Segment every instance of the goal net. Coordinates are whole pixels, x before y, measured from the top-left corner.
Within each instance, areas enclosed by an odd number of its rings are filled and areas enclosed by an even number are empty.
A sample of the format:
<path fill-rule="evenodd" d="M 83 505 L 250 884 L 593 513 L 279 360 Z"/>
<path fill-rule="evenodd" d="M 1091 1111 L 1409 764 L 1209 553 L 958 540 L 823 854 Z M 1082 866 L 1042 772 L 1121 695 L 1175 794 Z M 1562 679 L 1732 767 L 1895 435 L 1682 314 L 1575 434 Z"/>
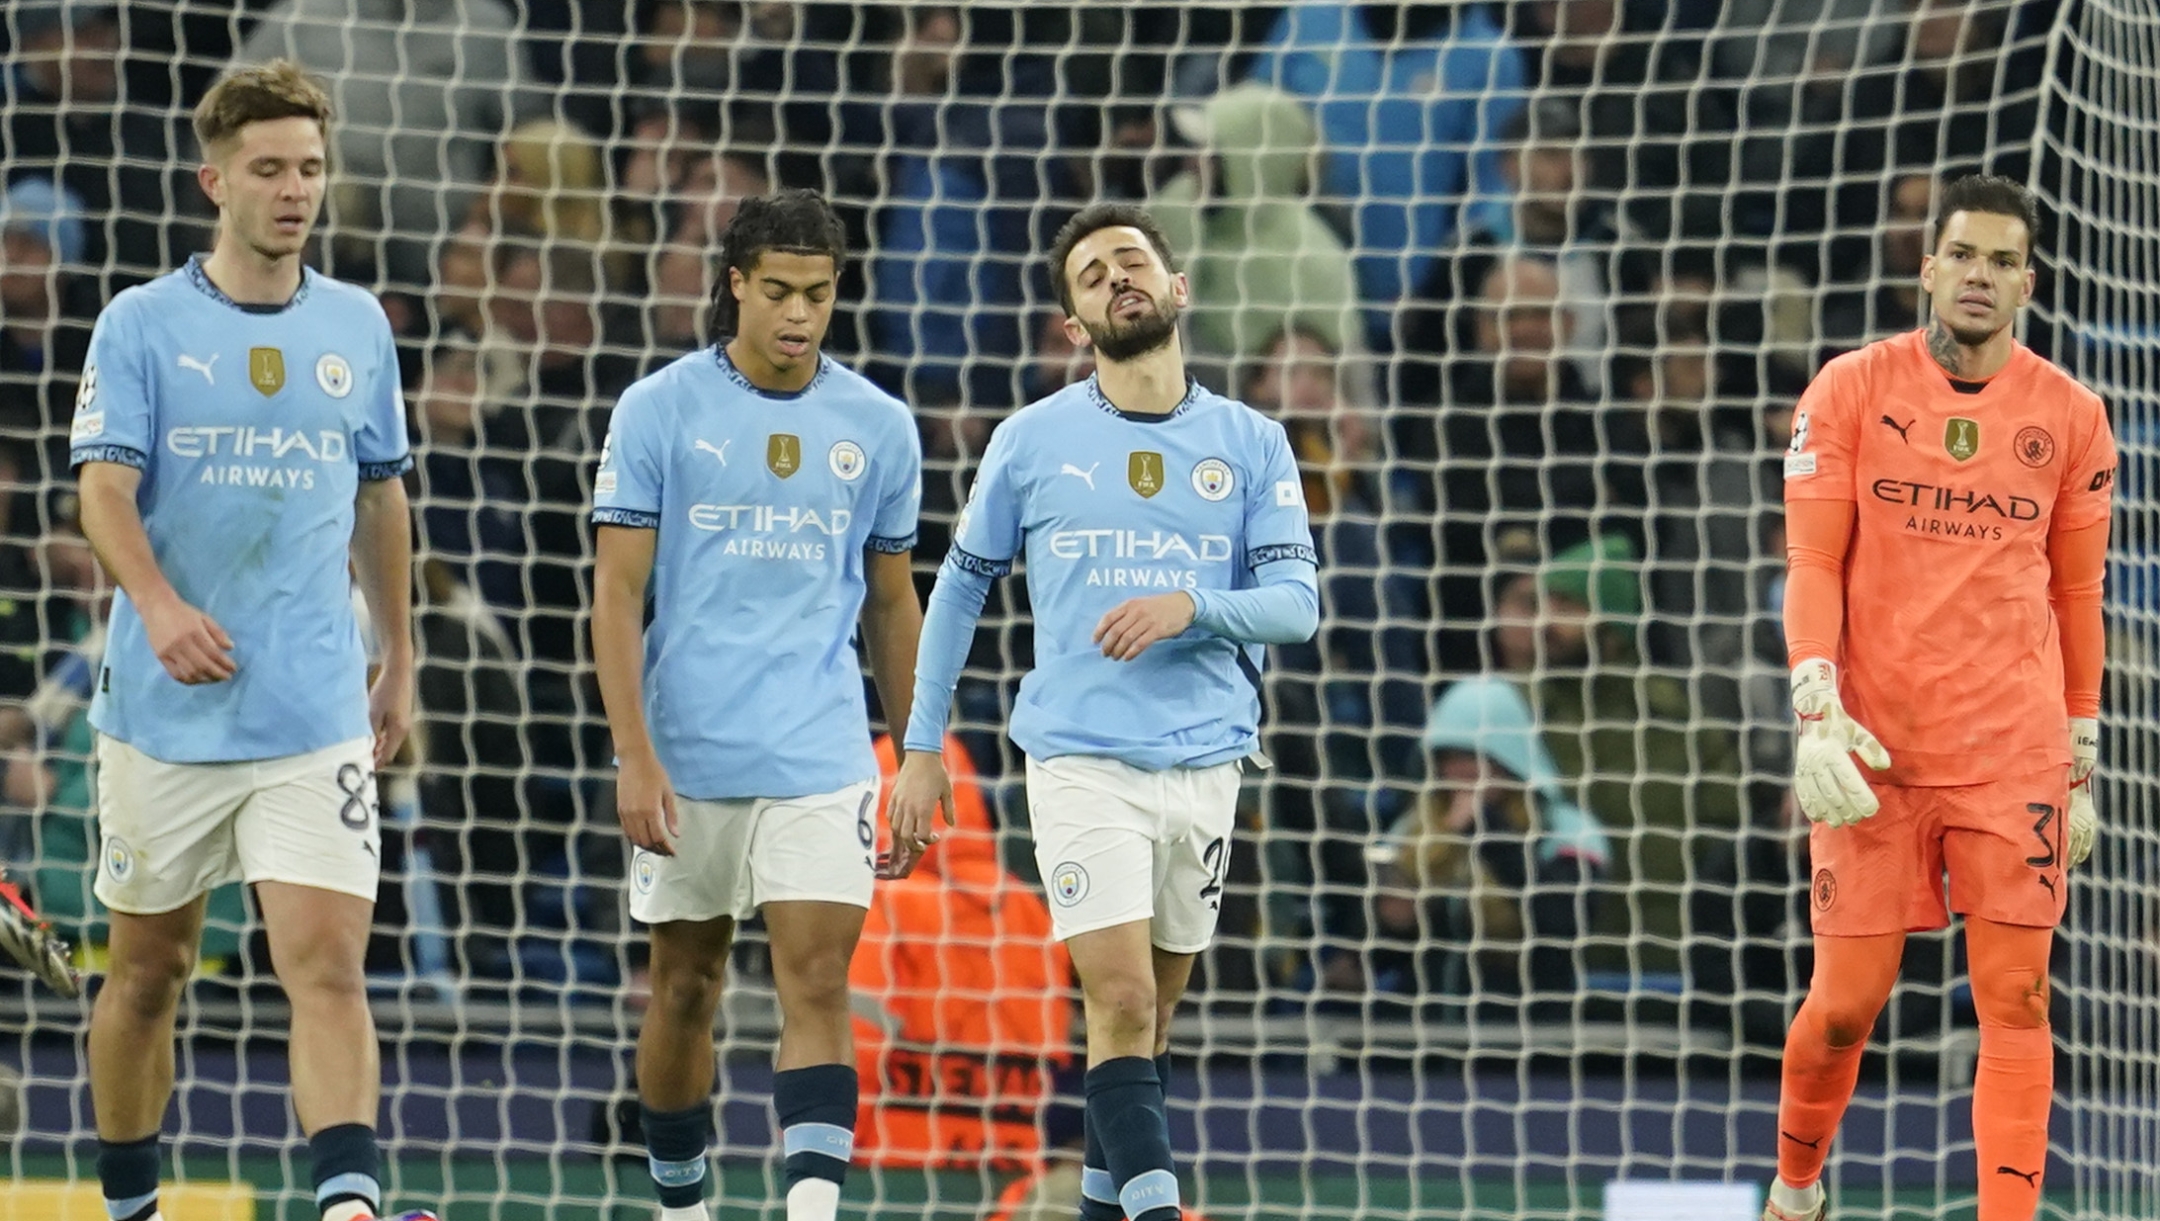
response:
<path fill-rule="evenodd" d="M 382 1127 L 391 1200 L 457 1220 L 650 1216 L 630 1052 L 648 994 L 586 634 L 592 478 L 614 396 L 633 379 L 705 344 L 715 236 L 743 197 L 790 185 L 828 192 L 852 242 L 828 350 L 900 394 L 921 421 L 926 459 L 918 572 L 927 591 L 991 429 L 1015 407 L 1087 375 L 1041 255 L 1064 217 L 1098 197 L 1148 204 L 1192 277 L 1184 343 L 1200 380 L 1286 421 L 1323 558 L 1320 636 L 1270 656 L 1265 770 L 1247 777 L 1220 927 L 1172 1032 L 1171 1115 L 1186 1197 L 1206 1217 L 1748 1218 L 1774 1167 L 1778 1053 L 1809 973 L 1808 906 L 1829 903 L 1788 802 L 1779 466 L 1799 390 L 1828 356 L 1918 325 L 1917 270 L 1941 180 L 1982 169 L 2031 183 L 2047 214 L 2026 338 L 2108 399 L 2121 445 L 2098 850 L 2077 877 L 2057 963 L 2058 1097 L 2048 1216 L 2160 1216 L 2160 1030 L 2155 1024 L 2156 597 L 2150 479 L 2160 264 L 2160 17 L 2135 0 L 1613 0 L 1461 5 L 859 5 L 146 1 L 8 5 L 0 219 L 0 859 L 97 978 L 105 963 L 86 719 L 105 595 L 76 525 L 65 439 L 91 319 L 112 294 L 175 267 L 212 240 L 187 112 L 225 66 L 289 54 L 329 82 L 339 113 L 316 267 L 379 292 L 398 332 L 418 468 L 420 731 L 381 787 L 385 870 L 368 967 L 386 1074 Z M 957 698 L 953 745 L 974 768 L 979 821 L 913 889 L 883 888 L 856 974 L 867 1113 L 848 1215 L 984 1217 L 1010 1189 L 1065 1217 L 1078 1100 L 1070 980 L 1040 945 L 1047 894 L 1028 847 L 1021 761 L 1002 731 L 1033 644 L 1020 580 L 994 592 Z M 284 1006 L 251 904 L 235 887 L 211 897 L 202 965 L 181 1006 L 167 1217 L 309 1216 L 308 1172 L 288 1100 Z M 1969 1216 L 1975 1170 L 1968 1103 L 1977 1039 L 1958 941 L 1917 935 L 1827 1171 L 1840 1216 Z M 84 1045 L 89 1005 L 0 972 L 0 1216 L 98 1216 Z M 761 933 L 743 933 L 717 1031 L 718 1208 L 778 1215 L 769 1068 L 778 1025 Z M 1534 783 L 1484 800 L 1454 796 L 1477 759 Z"/>

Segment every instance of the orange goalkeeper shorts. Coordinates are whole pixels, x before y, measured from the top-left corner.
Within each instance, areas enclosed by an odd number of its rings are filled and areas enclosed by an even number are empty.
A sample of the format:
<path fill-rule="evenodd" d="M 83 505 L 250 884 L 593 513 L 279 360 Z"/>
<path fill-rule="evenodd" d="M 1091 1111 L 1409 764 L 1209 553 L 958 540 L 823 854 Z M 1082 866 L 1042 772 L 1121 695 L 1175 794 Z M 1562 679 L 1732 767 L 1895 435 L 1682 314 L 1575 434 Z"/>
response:
<path fill-rule="evenodd" d="M 2066 899 L 2068 768 L 2057 766 L 2023 776 L 1976 785 L 1945 787 L 1872 786 L 1881 808 L 1872 817 L 1846 827 L 1812 826 L 1810 840 L 1812 875 L 1810 906 L 1814 933 L 1835 936 L 1862 936 L 1943 928 L 1952 912 L 2019 926 L 2054 927 L 2061 921 Z"/>

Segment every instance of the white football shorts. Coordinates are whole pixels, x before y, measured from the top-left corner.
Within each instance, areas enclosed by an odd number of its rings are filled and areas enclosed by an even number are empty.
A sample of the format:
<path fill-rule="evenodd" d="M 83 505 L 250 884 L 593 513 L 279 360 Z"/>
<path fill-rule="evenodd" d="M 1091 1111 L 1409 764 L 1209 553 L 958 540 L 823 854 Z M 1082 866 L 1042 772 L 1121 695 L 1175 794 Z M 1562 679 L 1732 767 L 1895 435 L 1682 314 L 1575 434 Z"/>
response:
<path fill-rule="evenodd" d="M 170 763 L 152 758 L 123 741 L 100 734 L 96 746 L 96 802 L 102 851 L 93 891 L 113 911 L 147 916 L 173 910 L 228 881 L 294 883 L 375 900 L 380 870 L 380 834 L 372 740 L 363 737 L 304 754 L 263 760 L 215 763 Z"/>
<path fill-rule="evenodd" d="M 725 916 L 747 920 L 764 903 L 779 901 L 828 901 L 869 908 L 875 879 L 877 782 L 869 779 L 828 794 L 779 799 L 694 800 L 678 797 L 676 804 L 681 834 L 671 858 L 636 848 L 631 864 L 630 913 L 639 922 L 702 921 Z"/>
<path fill-rule="evenodd" d="M 1036 857 L 1049 900 L 1054 934 L 1061 942 L 1080 934 L 1140 920 L 1151 920 L 1152 945 L 1170 953 L 1197 953 L 1210 945 L 1218 919 L 1222 889 L 1229 867 L 1241 767 L 1237 761 L 1206 767 L 1146 771 L 1114 759 L 1086 756 L 1062 756 L 1026 763 L 1027 793 Z"/>

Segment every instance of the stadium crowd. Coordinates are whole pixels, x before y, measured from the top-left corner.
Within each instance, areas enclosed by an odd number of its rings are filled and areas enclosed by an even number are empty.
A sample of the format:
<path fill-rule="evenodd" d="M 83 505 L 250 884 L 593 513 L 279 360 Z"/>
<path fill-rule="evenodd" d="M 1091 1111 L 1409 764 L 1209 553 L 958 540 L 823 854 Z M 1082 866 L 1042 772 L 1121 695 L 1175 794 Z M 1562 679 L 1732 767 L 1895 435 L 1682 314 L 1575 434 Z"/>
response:
<path fill-rule="evenodd" d="M 1686 1016 L 1774 1045 L 1804 957 L 1805 839 L 1789 801 L 1778 460 L 1801 386 L 1828 356 L 1914 326 L 1935 183 L 1968 168 L 2025 176 L 2050 3 L 2006 0 L 1530 0 L 1477 4 L 973 6 L 546 0 L 298 0 L 149 9 L 25 0 L 7 9 L 0 262 L 0 640 L 2 858 L 29 865 L 44 908 L 97 937 L 88 892 L 83 699 L 96 664 L 101 585 L 70 519 L 65 425 L 97 308 L 208 244 L 183 114 L 222 65 L 290 55 L 332 86 L 338 175 L 317 265 L 379 292 L 404 345 L 421 523 L 421 732 L 407 765 L 418 811 L 394 845 L 432 894 L 385 882 L 379 966 L 404 970 L 423 913 L 440 906 L 446 974 L 472 990 L 564 987 L 602 1003 L 635 976 L 620 916 L 621 844 L 608 803 L 609 750 L 585 643 L 591 480 L 614 397 L 636 377 L 702 345 L 715 235 L 741 199 L 787 185 L 828 192 L 851 228 L 835 350 L 916 408 L 928 460 L 918 569 L 927 586 L 988 435 L 1004 413 L 1088 373 L 1066 337 L 1040 254 L 1062 220 L 1089 199 L 1135 199 L 1159 216 L 1193 281 L 1186 342 L 1206 381 L 1289 425 L 1322 558 L 1323 626 L 1313 643 L 1276 650 L 1267 683 L 1273 776 L 1252 788 L 1203 1004 L 1373 1007 L 1477 1018 L 1474 1004 L 1577 1016 L 1642 995 L 1690 998 Z M 1003 725 L 1011 666 L 1029 656 L 1023 591 L 1005 582 L 961 691 L 958 744 L 979 770 L 993 824 L 1026 816 Z M 247 954 L 236 900 L 212 960 Z"/>

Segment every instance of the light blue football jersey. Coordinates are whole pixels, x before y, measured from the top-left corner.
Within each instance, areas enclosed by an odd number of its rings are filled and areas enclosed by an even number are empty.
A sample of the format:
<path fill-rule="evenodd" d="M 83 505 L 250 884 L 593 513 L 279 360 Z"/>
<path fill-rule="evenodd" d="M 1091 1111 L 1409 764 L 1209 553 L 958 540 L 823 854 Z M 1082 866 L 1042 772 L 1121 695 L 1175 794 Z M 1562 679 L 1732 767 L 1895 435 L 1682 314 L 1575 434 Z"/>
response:
<path fill-rule="evenodd" d="M 1148 770 L 1206 766 L 1248 755 L 1258 746 L 1260 645 L 1242 644 L 1198 627 L 1154 645 L 1132 662 L 1108 660 L 1091 637 L 1103 615 L 1131 597 L 1177 590 L 1242 590 L 1259 586 L 1258 570 L 1276 562 L 1302 565 L 1301 580 L 1315 585 L 1316 558 L 1295 460 L 1283 426 L 1244 405 L 1192 384 L 1179 406 L 1165 417 L 1127 415 L 1109 403 L 1092 376 L 1016 413 L 995 431 L 946 562 L 1001 577 L 1023 558 L 1034 622 L 1035 667 L 1023 680 L 1008 732 L 1033 759 L 1072 755 L 1111 757 Z"/>
<path fill-rule="evenodd" d="M 695 799 L 798 797 L 831 792 L 877 775 L 854 636 L 866 592 L 864 551 L 905 552 L 914 546 L 921 495 L 920 442 L 909 410 L 864 378 L 826 358 L 806 389 L 790 395 L 757 389 L 716 346 L 685 356 L 628 388 L 615 408 L 595 484 L 594 524 L 658 529 L 644 655 L 645 712 L 655 748 L 676 792 Z"/>
<path fill-rule="evenodd" d="M 241 305 L 224 296 L 192 258 L 182 269 L 117 295 L 97 320 L 72 420 L 71 461 L 124 463 L 144 472 L 136 500 L 161 571 L 183 599 L 213 617 L 234 641 L 235 677 L 225 682 L 186 686 L 169 677 L 151 649 L 140 617 L 123 592 L 113 602 L 108 646 L 89 716 L 99 730 L 167 763 L 220 762 L 292 756 L 368 735 L 364 650 L 354 614 L 348 565 L 359 483 L 397 477 L 411 466 L 392 331 L 376 299 L 362 290 L 304 269 L 300 289 L 281 307 Z"/>

